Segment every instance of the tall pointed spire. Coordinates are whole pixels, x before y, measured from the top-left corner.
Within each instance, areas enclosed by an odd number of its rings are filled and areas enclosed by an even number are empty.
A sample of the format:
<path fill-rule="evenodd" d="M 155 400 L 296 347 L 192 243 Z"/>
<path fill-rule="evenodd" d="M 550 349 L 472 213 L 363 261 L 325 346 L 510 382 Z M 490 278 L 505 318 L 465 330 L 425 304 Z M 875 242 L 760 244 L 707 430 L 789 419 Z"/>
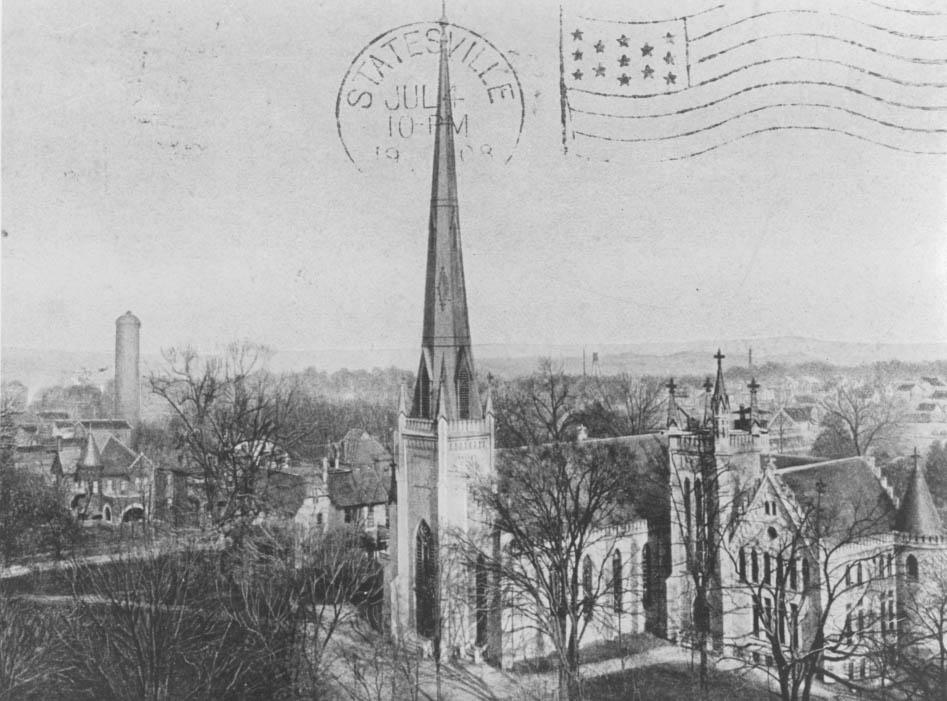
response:
<path fill-rule="evenodd" d="M 441 32 L 439 59 L 438 95 L 431 195 L 421 360 L 413 400 L 411 416 L 431 419 L 436 418 L 441 402 L 447 419 L 482 418 L 482 408 L 477 394 L 469 326 L 459 223 L 455 155 L 449 68 L 449 35 L 446 15 L 439 20 Z"/>
<path fill-rule="evenodd" d="M 667 420 L 667 427 L 677 426 L 678 422 L 678 409 L 676 401 L 676 389 L 677 387 L 672 376 L 666 386 L 668 393 Z"/>
<path fill-rule="evenodd" d="M 924 467 L 919 464 L 919 455 L 916 446 L 913 454 L 914 466 L 912 477 L 896 517 L 895 527 L 898 531 L 923 535 L 943 535 L 943 524 L 935 505 L 924 475 Z"/>

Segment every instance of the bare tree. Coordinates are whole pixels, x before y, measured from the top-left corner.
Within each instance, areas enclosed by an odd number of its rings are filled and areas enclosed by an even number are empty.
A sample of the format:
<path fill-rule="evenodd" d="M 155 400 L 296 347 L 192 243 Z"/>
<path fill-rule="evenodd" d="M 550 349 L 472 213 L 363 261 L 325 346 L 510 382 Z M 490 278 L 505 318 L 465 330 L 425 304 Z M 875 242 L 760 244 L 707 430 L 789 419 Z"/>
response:
<path fill-rule="evenodd" d="M 33 604 L 0 594 L 0 701 L 18 701 L 22 699 L 39 699 L 51 697 L 62 680 L 61 655 L 58 654 L 56 629 L 59 618 L 54 611 L 45 611 Z"/>
<path fill-rule="evenodd" d="M 213 523 L 226 536 L 237 541 L 258 515 L 266 509 L 266 482 L 269 472 L 283 467 L 287 454 L 312 428 L 300 396 L 299 386 L 292 378 L 276 377 L 263 370 L 266 350 L 250 344 L 232 344 L 224 357 L 201 358 L 193 349 L 171 350 L 164 353 L 170 369 L 150 377 L 151 390 L 167 402 L 175 418 L 172 424 L 184 461 L 199 470 L 207 508 Z"/>
<path fill-rule="evenodd" d="M 574 380 L 548 358 L 542 360 L 537 371 L 530 376 L 497 385 L 494 392 L 494 402 L 497 418 L 497 442 L 500 447 L 515 447 L 567 440 L 575 438 L 577 400 Z"/>
<path fill-rule="evenodd" d="M 627 478 L 622 466 L 630 462 L 621 444 L 597 442 L 567 444 L 559 443 L 506 451 L 499 455 L 497 483 L 479 486 L 475 495 L 499 535 L 500 551 L 476 548 L 472 556 L 499 580 L 503 595 L 502 605 L 525 629 L 533 630 L 552 642 L 558 663 L 560 697 L 567 700 L 579 697 L 579 646 L 589 625 L 609 593 L 609 579 L 601 568 L 589 565 L 589 553 L 600 551 L 605 563 L 611 561 L 614 537 L 603 528 L 621 521 Z"/>
<path fill-rule="evenodd" d="M 923 579 L 906 581 L 902 591 L 900 631 L 891 636 L 876 636 L 872 645 L 873 658 L 884 664 L 887 672 L 884 688 L 892 693 L 892 697 L 905 697 L 927 701 L 947 701 L 947 574 L 944 570 L 946 563 L 942 561 L 924 572 Z"/>
<path fill-rule="evenodd" d="M 878 537 L 883 531 L 892 506 L 884 499 L 846 504 L 825 497 L 824 487 L 819 484 L 814 495 L 788 503 L 790 514 L 775 527 L 760 511 L 774 514 L 778 502 L 769 495 L 754 503 L 739 524 L 735 540 L 742 547 L 726 549 L 736 580 L 728 594 L 736 607 L 752 610 L 752 632 L 733 641 L 733 645 L 751 665 L 765 671 L 778 685 L 783 701 L 809 701 L 814 678 L 819 674 L 856 688 L 857 682 L 837 673 L 836 667 L 868 655 L 872 631 L 894 625 L 893 611 L 880 616 L 875 602 L 886 599 L 894 574 L 890 545 Z"/>
<path fill-rule="evenodd" d="M 892 449 L 897 443 L 904 419 L 904 407 L 892 396 L 886 393 L 885 388 L 871 385 L 851 386 L 840 384 L 820 403 L 823 414 L 823 429 L 833 443 L 851 450 L 854 455 L 865 455 L 870 448 L 881 448 Z"/>
<path fill-rule="evenodd" d="M 626 372 L 617 375 L 591 378 L 585 386 L 586 406 L 582 411 L 582 420 L 592 435 L 617 437 L 653 433 L 663 428 L 664 412 L 666 408 L 666 394 L 660 381 L 655 378 L 646 377 L 636 378 Z"/>

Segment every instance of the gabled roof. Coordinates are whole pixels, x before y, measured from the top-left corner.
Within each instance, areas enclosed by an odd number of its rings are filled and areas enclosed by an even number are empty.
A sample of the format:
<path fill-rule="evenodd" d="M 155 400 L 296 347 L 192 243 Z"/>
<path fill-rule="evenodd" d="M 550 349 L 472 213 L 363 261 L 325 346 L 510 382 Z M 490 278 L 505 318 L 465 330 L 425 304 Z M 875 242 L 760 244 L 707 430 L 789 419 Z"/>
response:
<path fill-rule="evenodd" d="M 90 432 L 87 437 L 81 453 L 78 460 L 78 467 L 85 469 L 99 469 L 102 465 L 102 458 L 94 434 Z"/>
<path fill-rule="evenodd" d="M 118 477 L 131 476 L 132 471 L 139 460 L 139 455 L 126 446 L 113 436 L 110 436 L 102 452 L 103 472 L 103 477 Z"/>
<path fill-rule="evenodd" d="M 894 504 L 870 465 L 862 457 L 854 457 L 786 468 L 778 472 L 779 476 L 791 490 L 804 509 L 817 509 L 820 518 L 824 519 L 822 528 L 828 533 L 833 533 L 842 537 L 852 537 L 887 532 L 894 528 L 895 512 Z"/>
<path fill-rule="evenodd" d="M 338 444 L 339 456 L 339 463 L 347 467 L 368 466 L 379 464 L 391 465 L 392 457 L 389 451 L 376 439 L 363 429 L 350 429 Z"/>
<path fill-rule="evenodd" d="M 895 526 L 898 531 L 923 535 L 943 535 L 943 525 L 926 482 L 923 466 L 915 464 L 912 476 L 897 515 Z"/>
<path fill-rule="evenodd" d="M 391 483 L 390 467 L 366 467 L 356 468 L 349 470 L 337 470 L 329 471 L 327 478 L 327 490 L 331 501 L 337 508 L 387 503 L 389 498 L 388 490 Z"/>
<path fill-rule="evenodd" d="M 783 411 L 795 422 L 808 422 L 812 421 L 812 412 L 814 407 L 810 406 L 804 407 L 797 407 L 784 407 Z"/>

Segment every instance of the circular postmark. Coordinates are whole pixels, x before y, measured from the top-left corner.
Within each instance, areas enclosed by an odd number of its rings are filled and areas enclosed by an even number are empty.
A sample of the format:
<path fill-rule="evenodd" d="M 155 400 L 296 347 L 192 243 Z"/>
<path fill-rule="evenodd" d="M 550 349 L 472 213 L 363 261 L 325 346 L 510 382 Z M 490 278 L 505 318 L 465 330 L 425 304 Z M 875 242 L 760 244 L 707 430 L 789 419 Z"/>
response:
<path fill-rule="evenodd" d="M 439 50 L 442 27 L 438 22 L 419 22 L 400 26 L 383 33 L 362 49 L 351 64 L 339 88 L 336 105 L 336 118 L 339 138 L 347 156 L 360 169 L 376 166 L 418 167 L 430 165 L 436 122 Z M 520 139 L 525 116 L 522 88 L 509 60 L 491 43 L 473 30 L 447 23 L 455 152 L 459 163 L 507 163 L 512 156 Z"/>

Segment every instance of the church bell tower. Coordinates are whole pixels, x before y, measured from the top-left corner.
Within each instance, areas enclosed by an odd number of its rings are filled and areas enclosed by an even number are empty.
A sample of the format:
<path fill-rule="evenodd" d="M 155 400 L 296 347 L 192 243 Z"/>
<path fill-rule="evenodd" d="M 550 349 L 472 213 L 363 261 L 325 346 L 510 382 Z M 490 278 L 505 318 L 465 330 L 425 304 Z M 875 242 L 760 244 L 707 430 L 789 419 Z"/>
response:
<path fill-rule="evenodd" d="M 434 655 L 481 652 L 490 657 L 499 644 L 498 621 L 485 575 L 470 567 L 458 544 L 482 539 L 486 548 L 490 538 L 477 532 L 484 527 L 470 488 L 494 473 L 494 416 L 489 395 L 484 406 L 478 393 L 469 325 L 461 243 L 449 69 L 449 30 L 446 18 L 441 17 L 439 57 L 438 94 L 429 221 L 421 349 L 416 382 L 410 398 L 402 387 L 397 436 L 396 498 L 391 569 L 391 618 L 393 630 L 428 642 Z"/>

